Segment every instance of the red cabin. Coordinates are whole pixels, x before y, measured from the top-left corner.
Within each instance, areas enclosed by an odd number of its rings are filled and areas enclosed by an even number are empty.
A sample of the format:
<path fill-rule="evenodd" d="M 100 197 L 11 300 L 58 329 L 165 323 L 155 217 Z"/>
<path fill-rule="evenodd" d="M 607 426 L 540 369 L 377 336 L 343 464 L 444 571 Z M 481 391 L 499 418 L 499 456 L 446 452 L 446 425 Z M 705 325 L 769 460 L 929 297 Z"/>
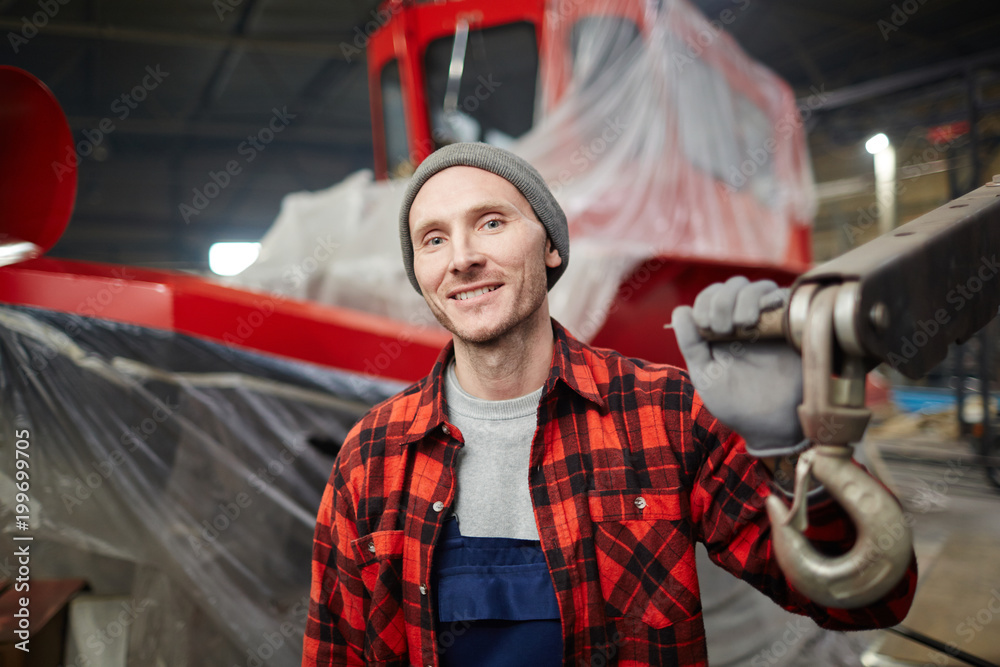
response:
<path fill-rule="evenodd" d="M 669 21 L 637 0 L 574 0 L 548 4 L 543 0 L 518 0 L 509 3 L 409 2 L 395 0 L 384 4 L 378 16 L 385 24 L 371 36 L 367 52 L 377 178 L 405 177 L 429 154 L 451 138 L 442 117 L 456 110 L 475 121 L 478 132 L 463 140 L 488 140 L 491 132 L 507 138 L 537 137 L 540 123 L 547 136 L 555 124 L 564 138 L 528 155 L 559 194 L 563 174 L 597 170 L 597 160 L 578 169 L 585 152 L 569 150 L 587 145 L 586 130 L 552 116 L 566 116 L 566 105 L 579 104 L 581 80 L 601 92 L 601 75 L 630 67 L 620 61 L 643 56 L 644 45 L 669 39 L 673 50 L 666 77 L 676 76 L 671 99 L 651 116 L 673 137 L 659 157 L 674 172 L 643 193 L 645 210 L 705 209 L 703 201 L 678 200 L 677 191 L 712 200 L 713 222 L 729 237 L 752 233 L 756 222 L 781 217 L 786 238 L 766 240 L 785 249 L 779 256 L 763 258 L 722 246 L 701 253 L 658 246 L 626 276 L 593 343 L 647 359 L 682 364 L 672 336 L 661 328 L 674 306 L 690 302 L 704 286 L 738 273 L 788 284 L 812 261 L 808 203 L 797 211 L 773 209 L 767 193 L 776 187 L 801 187 L 804 200 L 812 196 L 803 134 L 791 89 L 751 62 L 722 30 L 736 10 L 727 10 L 712 24 L 686 5 L 673 8 Z M 721 159 L 714 159 L 704 144 L 679 136 L 692 108 L 675 94 L 699 80 L 724 92 L 732 104 L 739 146 Z M 618 205 L 611 194 L 608 206 L 592 205 L 570 217 L 571 238 L 602 235 Z M 650 157 L 642 156 L 614 164 L 622 182 L 640 181 Z M 647 228 L 636 235 L 648 244 L 655 231 Z M 632 47 L 640 56 L 625 54 Z"/>

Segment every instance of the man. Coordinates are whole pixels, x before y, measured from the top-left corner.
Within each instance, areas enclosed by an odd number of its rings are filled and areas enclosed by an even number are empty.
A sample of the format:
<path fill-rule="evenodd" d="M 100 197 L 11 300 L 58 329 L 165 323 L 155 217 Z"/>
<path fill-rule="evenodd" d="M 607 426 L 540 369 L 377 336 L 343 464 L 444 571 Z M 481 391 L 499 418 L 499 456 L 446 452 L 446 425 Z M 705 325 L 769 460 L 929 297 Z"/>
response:
<path fill-rule="evenodd" d="M 536 170 L 513 154 L 485 144 L 454 144 L 435 152 L 414 172 L 400 214 L 401 241 L 407 274 L 439 321 L 454 335 L 428 377 L 374 408 L 351 430 L 337 459 L 317 517 L 311 603 L 302 665 L 703 665 L 706 654 L 693 544 L 702 540 L 714 562 L 749 582 L 790 610 L 809 615 L 826 628 L 855 629 L 894 625 L 906 615 L 915 587 L 915 563 L 893 591 L 871 607 L 848 611 L 822 608 L 789 588 L 772 554 L 764 502 L 772 480 L 768 466 L 752 454 L 792 459 L 804 444 L 794 411 L 802 396 L 798 356 L 783 346 L 748 345 L 746 354 L 709 372 L 713 350 L 698 334 L 695 322 L 721 332 L 756 321 L 760 308 L 781 301 L 774 285 L 737 279 L 706 289 L 694 304 L 673 314 L 678 338 L 698 387 L 678 368 L 634 360 L 580 343 L 549 317 L 547 292 L 565 269 L 570 255 L 565 216 Z M 843 549 L 852 537 L 845 515 L 835 504 L 819 499 L 811 505 L 810 518 L 825 547 Z M 709 410 L 726 415 L 727 428 Z"/>

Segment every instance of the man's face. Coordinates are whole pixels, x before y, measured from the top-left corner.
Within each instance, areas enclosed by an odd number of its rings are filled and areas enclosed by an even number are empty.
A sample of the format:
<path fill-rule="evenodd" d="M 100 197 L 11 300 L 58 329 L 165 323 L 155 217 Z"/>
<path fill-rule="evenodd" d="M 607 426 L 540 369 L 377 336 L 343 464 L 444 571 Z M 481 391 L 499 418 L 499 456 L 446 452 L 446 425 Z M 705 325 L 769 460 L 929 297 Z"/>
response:
<path fill-rule="evenodd" d="M 562 260 L 524 196 L 508 181 L 490 172 L 472 167 L 458 166 L 444 169 L 433 176 L 422 186 L 412 204 L 409 216 L 410 232 L 414 250 L 414 272 L 426 301 L 439 322 L 459 339 L 474 343 L 484 343 L 496 339 L 539 312 L 547 297 L 547 267 L 557 267 Z"/>

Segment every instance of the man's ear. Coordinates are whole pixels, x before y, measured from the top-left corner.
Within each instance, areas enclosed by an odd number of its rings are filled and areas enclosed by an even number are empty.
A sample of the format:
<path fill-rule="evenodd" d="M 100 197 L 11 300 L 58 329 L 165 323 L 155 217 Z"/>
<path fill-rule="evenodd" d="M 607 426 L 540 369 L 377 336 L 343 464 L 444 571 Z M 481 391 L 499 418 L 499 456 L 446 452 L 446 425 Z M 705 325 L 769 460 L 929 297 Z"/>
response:
<path fill-rule="evenodd" d="M 554 268 L 560 266 L 562 263 L 562 259 L 550 238 L 546 238 L 545 263 L 548 268 Z"/>

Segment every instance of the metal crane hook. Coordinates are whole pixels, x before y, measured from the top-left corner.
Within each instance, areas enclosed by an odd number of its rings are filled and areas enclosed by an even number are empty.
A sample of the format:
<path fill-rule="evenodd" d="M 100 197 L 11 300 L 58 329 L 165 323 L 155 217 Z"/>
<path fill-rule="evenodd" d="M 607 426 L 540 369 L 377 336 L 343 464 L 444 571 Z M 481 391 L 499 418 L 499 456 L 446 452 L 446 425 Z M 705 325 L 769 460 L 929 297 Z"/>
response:
<path fill-rule="evenodd" d="M 883 597 L 899 581 L 911 559 L 912 537 L 911 530 L 894 498 L 877 482 L 851 461 L 851 447 L 818 444 L 800 457 L 796 471 L 796 488 L 792 509 L 786 509 L 784 502 L 773 494 L 767 498 L 766 505 L 772 528 L 772 539 L 776 557 L 788 580 L 797 590 L 821 605 L 837 608 L 852 608 L 867 605 Z M 807 527 L 805 490 L 810 475 L 821 483 L 850 516 L 857 529 L 857 538 L 851 550 L 837 557 L 823 556 L 816 551 L 802 532 Z"/>
<path fill-rule="evenodd" d="M 864 366 L 861 359 L 847 359 L 842 363 L 843 373 L 838 379 L 833 378 L 834 308 L 844 297 L 851 298 L 844 285 L 820 288 L 812 297 L 802 338 L 804 396 L 798 413 L 805 433 L 816 445 L 800 456 L 796 470 L 793 503 L 790 509 L 774 493 L 766 499 L 766 505 L 772 528 L 772 541 L 778 563 L 793 587 L 819 604 L 837 608 L 853 608 L 870 604 L 887 594 L 902 578 L 911 559 L 912 533 L 898 503 L 885 488 L 851 461 L 851 443 L 860 440 L 871 414 L 863 405 Z M 829 557 L 818 553 L 803 534 L 807 526 L 806 493 L 810 476 L 820 482 L 849 515 L 857 530 L 857 539 L 851 550 L 841 556 Z M 831 398 L 833 383 L 838 382 L 836 404 Z"/>

